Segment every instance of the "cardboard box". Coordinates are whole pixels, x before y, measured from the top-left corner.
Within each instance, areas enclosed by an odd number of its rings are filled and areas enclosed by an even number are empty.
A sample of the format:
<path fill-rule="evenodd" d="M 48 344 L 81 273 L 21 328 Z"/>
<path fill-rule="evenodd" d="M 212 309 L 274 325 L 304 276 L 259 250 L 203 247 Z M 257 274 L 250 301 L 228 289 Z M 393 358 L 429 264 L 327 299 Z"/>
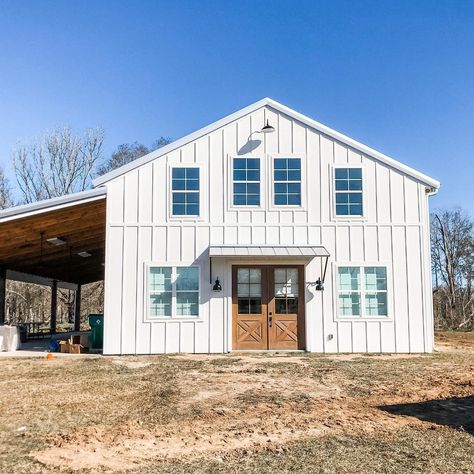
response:
<path fill-rule="evenodd" d="M 69 348 L 69 353 L 74 354 L 79 354 L 84 353 L 84 347 L 80 344 L 76 344 L 72 343 L 74 344 L 68 344 Z"/>
<path fill-rule="evenodd" d="M 69 353 L 69 342 L 64 340 L 60 340 L 62 341 L 59 341 L 60 348 L 60 352 L 63 353 Z"/>

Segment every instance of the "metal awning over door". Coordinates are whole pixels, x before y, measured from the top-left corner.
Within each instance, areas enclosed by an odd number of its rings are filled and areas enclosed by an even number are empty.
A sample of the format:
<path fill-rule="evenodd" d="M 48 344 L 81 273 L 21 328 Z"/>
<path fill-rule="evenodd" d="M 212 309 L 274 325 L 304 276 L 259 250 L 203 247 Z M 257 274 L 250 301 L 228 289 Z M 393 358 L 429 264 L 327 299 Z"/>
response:
<path fill-rule="evenodd" d="M 330 255 L 326 248 L 323 246 L 209 246 L 209 257 L 216 257 L 292 257 L 292 258 L 301 257 L 311 258 L 318 257 L 329 257 Z"/>

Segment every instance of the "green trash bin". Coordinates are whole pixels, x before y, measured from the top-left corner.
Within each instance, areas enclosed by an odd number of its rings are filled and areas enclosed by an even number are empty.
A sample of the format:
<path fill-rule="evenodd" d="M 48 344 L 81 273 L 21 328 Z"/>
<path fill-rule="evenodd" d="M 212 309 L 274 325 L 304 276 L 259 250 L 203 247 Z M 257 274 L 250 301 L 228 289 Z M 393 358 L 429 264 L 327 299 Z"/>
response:
<path fill-rule="evenodd" d="M 102 349 L 103 345 L 103 332 L 104 314 L 89 314 L 89 324 L 91 328 L 91 332 L 90 343 L 91 349 Z"/>

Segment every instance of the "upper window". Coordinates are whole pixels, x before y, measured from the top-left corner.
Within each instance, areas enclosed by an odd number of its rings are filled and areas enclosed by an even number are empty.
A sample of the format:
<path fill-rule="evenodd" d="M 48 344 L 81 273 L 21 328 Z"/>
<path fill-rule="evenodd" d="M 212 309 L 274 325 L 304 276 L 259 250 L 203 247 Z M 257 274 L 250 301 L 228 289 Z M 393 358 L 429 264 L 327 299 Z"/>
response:
<path fill-rule="evenodd" d="M 362 196 L 363 192 L 362 181 L 362 168 L 335 168 L 335 196 L 336 216 L 363 216 L 363 201 Z"/>
<path fill-rule="evenodd" d="M 386 267 L 362 267 L 349 266 L 338 268 L 338 304 L 340 316 L 357 317 L 384 317 L 388 315 L 387 291 L 387 271 Z"/>
<path fill-rule="evenodd" d="M 150 267 L 149 272 L 149 314 L 150 318 L 164 317 L 195 317 L 199 316 L 199 268 L 195 266 L 188 267 Z"/>
<path fill-rule="evenodd" d="M 301 204 L 301 158 L 274 158 L 274 205 L 281 206 L 281 205 L 300 206 Z"/>
<path fill-rule="evenodd" d="M 240 206 L 260 206 L 260 160 L 257 158 L 233 158 L 233 205 Z"/>
<path fill-rule="evenodd" d="M 172 216 L 199 216 L 200 212 L 199 193 L 200 188 L 199 179 L 199 175 L 200 169 L 196 167 L 177 167 L 172 169 Z"/>

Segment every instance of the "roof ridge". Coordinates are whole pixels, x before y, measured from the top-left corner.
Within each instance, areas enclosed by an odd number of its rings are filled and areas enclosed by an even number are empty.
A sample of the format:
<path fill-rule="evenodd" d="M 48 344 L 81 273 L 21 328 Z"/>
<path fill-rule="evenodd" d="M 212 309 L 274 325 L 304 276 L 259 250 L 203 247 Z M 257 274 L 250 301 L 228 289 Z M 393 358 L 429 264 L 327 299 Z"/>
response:
<path fill-rule="evenodd" d="M 268 97 L 266 97 L 245 107 L 175 141 L 136 160 L 122 166 L 97 178 L 93 182 L 94 186 L 100 186 L 113 179 L 137 168 L 151 161 L 167 154 L 182 146 L 234 121 L 257 110 L 262 107 L 268 106 L 310 127 L 327 136 L 361 152 L 366 155 L 391 167 L 433 188 L 437 189 L 441 186 L 438 181 L 380 152 L 318 122 L 313 119 L 294 110 Z"/>

